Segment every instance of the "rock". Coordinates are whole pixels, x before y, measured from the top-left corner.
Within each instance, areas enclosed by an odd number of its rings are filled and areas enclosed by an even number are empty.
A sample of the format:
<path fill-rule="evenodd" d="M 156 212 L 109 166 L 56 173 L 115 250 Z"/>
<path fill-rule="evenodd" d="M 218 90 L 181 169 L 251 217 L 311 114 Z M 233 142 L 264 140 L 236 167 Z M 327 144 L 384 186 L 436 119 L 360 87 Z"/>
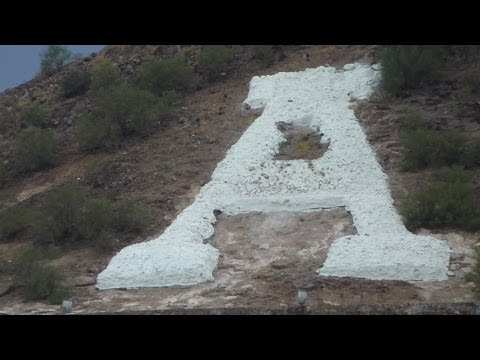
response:
<path fill-rule="evenodd" d="M 99 268 L 95 267 L 92 267 L 88 269 L 89 274 L 90 273 L 94 273 L 95 274 L 99 273 Z"/>
<path fill-rule="evenodd" d="M 278 259 L 280 260 L 275 260 L 271 263 L 270 264 L 271 267 L 275 269 L 283 269 L 288 267 L 293 264 L 291 263 L 293 262 L 283 259 Z"/>
<path fill-rule="evenodd" d="M 447 271 L 447 275 L 449 276 L 453 276 L 456 274 L 452 271 Z"/>
<path fill-rule="evenodd" d="M 344 70 L 346 71 L 350 71 L 354 69 L 355 67 L 355 65 L 353 64 L 347 64 L 344 66 Z"/>
<path fill-rule="evenodd" d="M 96 283 L 96 279 L 95 277 L 85 276 L 80 276 L 73 279 L 73 285 L 76 287 L 86 286 L 93 285 Z"/>

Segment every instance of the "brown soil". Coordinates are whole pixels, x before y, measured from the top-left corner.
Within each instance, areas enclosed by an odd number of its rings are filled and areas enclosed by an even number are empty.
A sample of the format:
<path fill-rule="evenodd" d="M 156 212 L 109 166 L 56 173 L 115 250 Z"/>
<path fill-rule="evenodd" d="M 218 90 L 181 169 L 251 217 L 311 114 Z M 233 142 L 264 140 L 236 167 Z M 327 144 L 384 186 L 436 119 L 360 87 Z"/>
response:
<path fill-rule="evenodd" d="M 307 305 L 312 309 L 321 309 L 326 305 L 432 303 L 472 301 L 472 286 L 461 279 L 472 263 L 471 247 L 478 242 L 478 234 L 447 231 L 437 236 L 448 241 L 456 253 L 450 266 L 456 274 L 446 282 L 417 286 L 409 283 L 350 279 L 320 279 L 314 274 L 323 262 L 329 245 L 335 238 L 353 233 L 350 215 L 340 209 L 316 213 L 247 214 L 230 218 L 220 215 L 211 244 L 220 249 L 221 256 L 214 282 L 195 286 L 157 289 L 96 291 L 94 285 L 75 287 L 72 292 L 75 313 L 108 313 L 170 309 L 176 311 L 191 308 L 229 308 L 240 307 L 251 309 L 295 306 L 296 293 L 300 287 L 308 291 Z M 242 116 L 241 105 L 248 92 L 248 84 L 252 76 L 271 74 L 281 71 L 296 71 L 327 64 L 339 67 L 354 61 L 371 61 L 372 46 L 303 46 L 286 53 L 286 58 L 266 69 L 248 68 L 242 73 L 236 73 L 225 82 L 213 84 L 187 96 L 177 122 L 165 125 L 162 130 L 145 139 L 128 139 L 120 149 L 105 153 L 83 155 L 72 150 L 65 153 L 61 166 L 21 179 L 0 192 L 0 208 L 21 201 L 35 201 L 42 193 L 67 181 L 76 180 L 89 187 L 91 193 L 100 195 L 110 190 L 118 198 L 132 198 L 147 206 L 155 220 L 145 237 L 120 239 L 117 248 L 148 239 L 163 232 L 179 212 L 193 201 L 201 186 L 208 182 L 214 168 L 255 118 Z M 389 176 L 394 198 L 399 199 L 408 192 L 427 183 L 429 172 L 401 173 L 397 170 L 401 148 L 399 144 L 398 115 L 405 102 L 424 105 L 433 111 L 431 116 L 450 110 L 448 102 L 432 102 L 426 94 L 415 95 L 406 100 L 392 99 L 378 93 L 371 101 L 359 103 L 354 111 L 364 127 L 380 162 Z M 114 253 L 100 253 L 88 248 L 77 247 L 63 250 L 62 256 L 55 261 L 69 279 L 88 276 L 94 277 L 105 268 Z M 25 302 L 15 289 L 0 297 L 0 309 L 9 313 L 58 314 L 59 307 L 39 302 Z M 10 261 L 21 243 L 0 244 L 0 267 Z M 478 131 L 478 125 L 473 122 L 466 131 Z"/>
<path fill-rule="evenodd" d="M 329 143 L 321 143 L 323 134 L 314 131 L 306 126 L 294 126 L 293 124 L 282 122 L 278 122 L 277 127 L 284 135 L 286 141 L 281 144 L 277 153 L 274 158 L 276 160 L 293 160 L 300 159 L 311 160 L 320 158 L 328 149 Z"/>

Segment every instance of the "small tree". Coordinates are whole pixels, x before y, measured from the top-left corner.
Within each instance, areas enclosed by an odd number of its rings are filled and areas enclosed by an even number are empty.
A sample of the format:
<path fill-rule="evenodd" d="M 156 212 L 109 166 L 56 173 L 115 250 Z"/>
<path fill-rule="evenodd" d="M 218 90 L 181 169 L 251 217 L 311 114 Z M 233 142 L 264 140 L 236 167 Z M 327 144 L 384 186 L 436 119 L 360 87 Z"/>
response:
<path fill-rule="evenodd" d="M 40 55 L 41 59 L 41 73 L 45 75 L 49 75 L 63 66 L 74 59 L 74 55 L 70 52 L 66 46 L 60 45 L 49 45 L 46 49 L 42 51 Z"/>

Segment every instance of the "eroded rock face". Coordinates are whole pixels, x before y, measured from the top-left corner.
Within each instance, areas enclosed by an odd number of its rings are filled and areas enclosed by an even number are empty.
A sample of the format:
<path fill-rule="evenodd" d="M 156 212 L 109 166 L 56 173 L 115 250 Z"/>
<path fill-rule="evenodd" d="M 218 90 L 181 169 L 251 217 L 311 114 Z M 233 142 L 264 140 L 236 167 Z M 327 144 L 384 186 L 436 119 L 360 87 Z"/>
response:
<path fill-rule="evenodd" d="M 106 269 L 98 277 L 97 285 L 98 289 L 188 285 L 213 280 L 212 273 L 218 261 L 218 250 L 203 242 L 213 234 L 214 210 L 230 214 L 253 212 L 297 211 L 304 212 L 342 206 L 351 212 L 358 234 L 336 240 L 331 247 L 320 275 L 415 281 L 446 279 L 450 250 L 446 243 L 431 237 L 414 235 L 407 231 L 395 210 L 384 174 L 351 108 L 351 99 L 368 98 L 379 79 L 379 71 L 367 65 L 349 64 L 342 71 L 328 66 L 294 73 L 279 73 L 272 76 L 254 77 L 251 82 L 249 95 L 244 104 L 245 109 L 264 109 L 262 113 L 228 152 L 226 158 L 218 164 L 209 183 L 204 186 L 193 204 L 184 210 L 161 236 L 149 242 L 129 246 L 116 255 Z M 321 131 L 330 142 L 327 150 L 321 158 L 310 160 L 275 160 L 280 143 L 286 139 L 276 125 L 280 121 L 310 128 L 314 131 Z"/>

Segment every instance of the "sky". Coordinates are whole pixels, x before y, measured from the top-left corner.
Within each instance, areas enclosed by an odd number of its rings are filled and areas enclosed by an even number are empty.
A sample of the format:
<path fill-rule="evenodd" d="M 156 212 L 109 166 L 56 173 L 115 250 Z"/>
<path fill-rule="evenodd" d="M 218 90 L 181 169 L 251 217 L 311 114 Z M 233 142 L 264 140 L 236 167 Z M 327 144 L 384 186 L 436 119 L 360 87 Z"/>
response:
<path fill-rule="evenodd" d="M 9 88 L 14 87 L 33 78 L 33 76 L 39 72 L 40 68 L 40 52 L 48 46 L 46 45 L 0 45 L 0 93 Z M 97 52 L 102 49 L 105 45 L 67 45 L 70 51 L 75 54 L 87 55 L 93 52 Z"/>

